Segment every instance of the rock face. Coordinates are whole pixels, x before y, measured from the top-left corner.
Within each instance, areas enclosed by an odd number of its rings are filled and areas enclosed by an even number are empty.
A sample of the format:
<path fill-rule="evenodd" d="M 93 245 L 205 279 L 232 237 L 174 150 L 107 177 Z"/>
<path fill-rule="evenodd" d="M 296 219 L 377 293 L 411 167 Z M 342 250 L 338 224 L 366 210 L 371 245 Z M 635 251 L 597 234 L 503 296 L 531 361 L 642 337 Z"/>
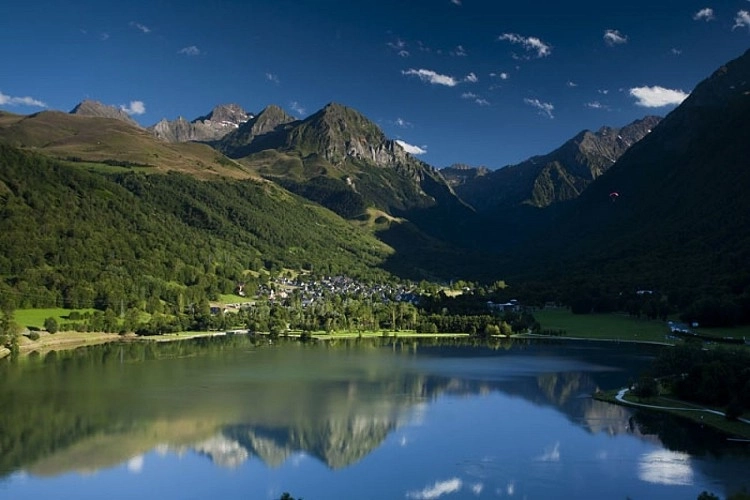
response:
<path fill-rule="evenodd" d="M 251 119 L 252 115 L 236 104 L 228 104 L 215 107 L 209 114 L 199 117 L 192 121 L 187 121 L 183 116 L 171 121 L 163 119 L 148 129 L 156 138 L 169 142 L 208 141 L 215 141 L 238 129 L 241 125 Z"/>
<path fill-rule="evenodd" d="M 482 176 L 467 176 L 464 182 L 455 184 L 454 189 L 461 198 L 478 210 L 525 205 L 543 207 L 578 197 L 593 181 L 609 169 L 629 148 L 648 134 L 661 121 L 660 117 L 648 116 L 620 128 L 604 127 L 595 132 L 583 131 L 554 151 L 546 155 L 533 157 L 519 164 L 505 167 Z"/>
<path fill-rule="evenodd" d="M 113 106 L 109 106 L 94 100 L 84 100 L 73 108 L 69 114 L 84 116 L 111 118 L 125 122 L 133 126 L 140 128 L 140 125 L 134 120 L 123 110 Z"/>
<path fill-rule="evenodd" d="M 442 168 L 441 167 L 440 172 L 449 184 L 454 187 L 462 185 L 474 180 L 479 177 L 486 175 L 492 171 L 485 166 L 475 167 L 465 164 L 454 164 L 448 167 Z"/>
<path fill-rule="evenodd" d="M 295 120 L 276 106 L 271 106 L 214 145 L 225 154 L 255 168 L 261 175 L 271 178 L 293 192 L 320 203 L 345 217 L 361 216 L 367 207 L 374 207 L 392 214 L 402 215 L 411 209 L 433 207 L 437 205 L 453 206 L 460 205 L 465 209 L 437 170 L 407 153 L 396 141 L 388 139 L 376 124 L 354 109 L 332 102 L 304 120 Z"/>
<path fill-rule="evenodd" d="M 347 158 L 366 161 L 381 167 L 394 166 L 407 161 L 408 156 L 404 149 L 394 141 L 387 139 L 380 129 L 372 122 L 354 109 L 334 103 L 330 103 L 296 127 L 287 137 L 286 144 L 303 150 L 316 151 L 334 165 L 341 163 Z"/>
<path fill-rule="evenodd" d="M 276 105 L 270 105 L 261 111 L 258 115 L 251 118 L 224 136 L 213 145 L 230 157 L 239 158 L 260 150 L 277 147 L 277 133 L 281 132 L 285 125 L 292 123 L 296 120 Z"/>

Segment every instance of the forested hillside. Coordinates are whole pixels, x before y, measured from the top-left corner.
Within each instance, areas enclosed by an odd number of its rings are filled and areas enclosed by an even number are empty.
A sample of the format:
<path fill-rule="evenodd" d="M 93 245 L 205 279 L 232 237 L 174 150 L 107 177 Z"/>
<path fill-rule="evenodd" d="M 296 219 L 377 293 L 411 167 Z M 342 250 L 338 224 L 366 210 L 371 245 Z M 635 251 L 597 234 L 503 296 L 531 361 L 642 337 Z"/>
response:
<path fill-rule="evenodd" d="M 702 318 L 702 324 L 732 324 L 750 321 L 750 197 L 747 192 L 750 181 L 750 171 L 747 167 L 750 141 L 750 56 L 750 51 L 728 63 L 698 85 L 685 102 L 668 115 L 649 135 L 626 152 L 616 164 L 600 177 L 576 200 L 559 210 L 518 252 L 517 264 L 525 269 L 527 278 L 561 280 L 578 284 L 590 295 L 616 292 L 626 286 L 669 293 L 672 302 L 685 312 L 688 319 Z"/>
<path fill-rule="evenodd" d="M 177 308 L 233 291 L 239 282 L 254 283 L 260 270 L 279 271 L 282 267 L 311 270 L 317 273 L 375 277 L 384 275 L 377 267 L 392 251 L 372 236 L 353 227 L 329 211 L 289 193 L 266 181 L 221 179 L 203 181 L 178 173 L 148 175 L 105 165 L 89 170 L 0 144 L 0 279 L 1 295 L 13 298 L 16 307 L 38 307 L 42 306 L 144 308 L 147 302 L 157 300 Z"/>

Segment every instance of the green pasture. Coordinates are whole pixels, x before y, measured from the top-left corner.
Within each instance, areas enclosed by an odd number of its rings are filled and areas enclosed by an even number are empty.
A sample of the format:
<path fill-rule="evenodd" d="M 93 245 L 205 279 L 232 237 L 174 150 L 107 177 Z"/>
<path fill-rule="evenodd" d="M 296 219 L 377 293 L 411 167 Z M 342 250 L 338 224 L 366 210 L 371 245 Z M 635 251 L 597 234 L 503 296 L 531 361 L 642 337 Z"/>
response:
<path fill-rule="evenodd" d="M 52 317 L 60 324 L 69 322 L 68 316 L 74 310 L 59 308 L 43 308 L 41 309 L 21 309 L 15 310 L 13 314 L 15 322 L 22 326 L 29 328 L 43 328 L 45 319 Z M 91 308 L 75 310 L 82 315 L 88 313 L 93 314 L 96 309 Z"/>
<path fill-rule="evenodd" d="M 218 300 L 219 303 L 226 304 L 243 303 L 254 302 L 255 299 L 251 297 L 243 297 L 238 295 L 232 294 L 220 294 Z"/>
<path fill-rule="evenodd" d="M 572 314 L 568 309 L 544 309 L 533 312 L 534 316 L 541 325 L 542 331 L 549 330 L 556 331 L 560 330 L 565 331 L 560 336 L 605 340 L 653 341 L 658 342 L 668 342 L 669 329 L 666 323 L 659 320 L 637 319 L 624 314 L 590 314 L 580 315 Z"/>
<path fill-rule="evenodd" d="M 725 337 L 738 338 L 745 338 L 750 340 L 750 325 L 742 325 L 744 326 L 730 327 L 704 328 L 703 327 L 693 328 L 694 331 L 699 334 L 719 338 Z"/>

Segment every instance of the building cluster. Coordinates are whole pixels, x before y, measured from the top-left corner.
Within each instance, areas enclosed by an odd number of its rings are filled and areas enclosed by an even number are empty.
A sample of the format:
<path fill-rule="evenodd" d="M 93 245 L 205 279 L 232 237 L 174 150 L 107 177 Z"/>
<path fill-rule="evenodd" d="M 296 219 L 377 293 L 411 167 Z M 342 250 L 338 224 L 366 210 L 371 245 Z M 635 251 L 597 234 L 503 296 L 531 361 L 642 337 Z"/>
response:
<path fill-rule="evenodd" d="M 401 302 L 416 304 L 418 300 L 418 293 L 413 285 L 399 284 L 375 284 L 365 283 L 346 276 L 335 276 L 313 279 L 302 275 L 296 278 L 284 277 L 277 277 L 264 284 L 259 285 L 256 294 L 256 300 L 268 300 L 272 302 L 287 303 L 292 300 L 299 300 L 301 307 L 307 307 L 317 302 L 321 302 L 335 296 L 339 296 L 343 298 L 368 299 L 378 303 Z M 253 306 L 253 302 L 227 304 L 228 309 L 236 309 Z M 244 291 L 244 286 L 238 284 L 238 290 Z"/>

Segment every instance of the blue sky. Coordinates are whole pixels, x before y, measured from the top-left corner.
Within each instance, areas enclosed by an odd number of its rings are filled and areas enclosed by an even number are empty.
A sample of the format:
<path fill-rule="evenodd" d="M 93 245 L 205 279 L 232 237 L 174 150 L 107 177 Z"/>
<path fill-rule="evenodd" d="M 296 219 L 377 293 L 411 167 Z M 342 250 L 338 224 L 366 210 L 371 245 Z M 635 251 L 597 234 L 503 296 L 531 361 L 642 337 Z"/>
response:
<path fill-rule="evenodd" d="M 425 161 L 439 168 L 458 162 L 497 168 L 552 150 L 583 129 L 596 129 L 603 125 L 620 126 L 648 114 L 665 115 L 701 81 L 722 64 L 737 57 L 750 47 L 750 0 L 632 0 L 625 2 L 590 1 L 392 0 L 370 1 L 217 0 L 209 2 L 179 2 L 167 0 L 92 1 L 88 0 L 51 1 L 11 0 L 4 2 L 0 19 L 0 56 L 4 62 L 0 78 L 0 109 L 25 115 L 48 108 L 68 111 L 85 98 L 125 108 L 145 127 L 165 118 L 197 118 L 218 104 L 235 102 L 254 113 L 273 103 L 302 119 L 332 101 L 355 108 L 377 123 L 389 137 L 405 142 Z"/>

